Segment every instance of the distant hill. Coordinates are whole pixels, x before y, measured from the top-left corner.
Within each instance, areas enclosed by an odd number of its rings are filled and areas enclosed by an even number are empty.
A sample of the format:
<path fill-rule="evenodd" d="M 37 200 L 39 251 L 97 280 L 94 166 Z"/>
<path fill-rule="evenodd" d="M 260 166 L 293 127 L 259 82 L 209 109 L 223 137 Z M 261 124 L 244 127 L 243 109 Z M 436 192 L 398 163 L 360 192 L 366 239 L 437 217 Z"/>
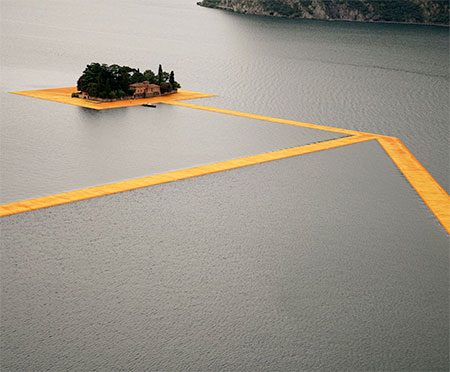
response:
<path fill-rule="evenodd" d="M 449 25 L 449 0 L 444 0 L 202 0 L 197 4 L 206 7 L 223 9 L 246 14 L 308 19 L 337 20 L 372 22 L 414 23 L 425 24 Z"/>

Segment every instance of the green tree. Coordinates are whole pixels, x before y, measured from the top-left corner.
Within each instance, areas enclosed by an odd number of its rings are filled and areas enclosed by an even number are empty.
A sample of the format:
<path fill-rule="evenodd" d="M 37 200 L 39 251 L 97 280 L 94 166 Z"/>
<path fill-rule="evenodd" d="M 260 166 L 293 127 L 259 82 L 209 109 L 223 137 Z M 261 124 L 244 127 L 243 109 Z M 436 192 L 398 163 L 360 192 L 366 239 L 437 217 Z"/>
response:
<path fill-rule="evenodd" d="M 123 92 L 127 92 L 129 88 L 130 82 L 130 75 L 135 70 L 127 66 L 121 66 L 119 69 L 120 78 L 118 78 L 119 89 L 123 91 Z"/>
<path fill-rule="evenodd" d="M 89 96 L 103 98 L 120 98 L 134 93 L 134 89 L 130 88 L 130 84 L 137 82 L 148 81 L 151 83 L 160 85 L 162 93 L 168 92 L 181 86 L 175 80 L 173 71 L 169 74 L 163 70 L 160 64 L 157 76 L 150 70 L 146 70 L 142 74 L 139 69 L 131 68 L 127 66 L 121 66 L 114 64 L 109 66 L 105 64 L 91 63 L 85 69 L 77 82 L 77 87 L 79 91 L 87 92 Z"/>
<path fill-rule="evenodd" d="M 174 71 L 171 71 L 169 78 L 169 83 L 171 84 L 172 88 L 172 89 L 176 89 L 181 87 L 179 83 L 175 81 L 174 75 Z"/>
<path fill-rule="evenodd" d="M 173 90 L 171 84 L 168 82 L 162 82 L 160 86 L 161 93 L 165 93 L 169 92 Z"/>
<path fill-rule="evenodd" d="M 151 84 L 155 84 L 157 83 L 157 79 L 155 74 L 154 74 L 152 70 L 146 70 L 143 75 L 144 75 L 144 79 L 145 81 L 149 81 Z"/>
<path fill-rule="evenodd" d="M 158 74 L 157 80 L 159 85 L 161 85 L 164 80 L 163 79 L 163 71 L 161 63 L 160 65 L 159 63 Z"/>
<path fill-rule="evenodd" d="M 89 96 L 96 97 L 98 96 L 98 91 L 97 84 L 93 82 L 92 82 L 88 84 L 85 90 L 89 95 Z"/>
<path fill-rule="evenodd" d="M 133 72 L 133 73 L 130 80 L 131 83 L 143 82 L 145 79 L 143 74 L 138 69 Z"/>
<path fill-rule="evenodd" d="M 98 77 L 101 69 L 101 65 L 98 63 L 92 63 L 89 65 L 87 65 L 82 75 L 78 80 L 77 82 L 77 86 L 78 90 L 83 91 L 88 91 L 88 86 L 90 86 L 92 90 L 94 86 L 93 84 L 97 84 L 98 82 Z"/>

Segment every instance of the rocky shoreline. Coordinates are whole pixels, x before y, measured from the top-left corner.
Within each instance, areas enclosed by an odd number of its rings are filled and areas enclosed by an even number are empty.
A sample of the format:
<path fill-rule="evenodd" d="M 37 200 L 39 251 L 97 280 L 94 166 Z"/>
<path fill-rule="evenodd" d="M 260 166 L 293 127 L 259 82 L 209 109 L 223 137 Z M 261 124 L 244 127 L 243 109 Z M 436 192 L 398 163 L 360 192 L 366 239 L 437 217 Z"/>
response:
<path fill-rule="evenodd" d="M 334 21 L 345 21 L 379 23 L 412 24 L 443 26 L 449 27 L 449 6 L 447 1 L 437 0 L 399 0 L 395 2 L 367 0 L 204 0 L 196 3 L 201 6 L 225 10 L 243 14 L 300 19 L 310 19 Z"/>

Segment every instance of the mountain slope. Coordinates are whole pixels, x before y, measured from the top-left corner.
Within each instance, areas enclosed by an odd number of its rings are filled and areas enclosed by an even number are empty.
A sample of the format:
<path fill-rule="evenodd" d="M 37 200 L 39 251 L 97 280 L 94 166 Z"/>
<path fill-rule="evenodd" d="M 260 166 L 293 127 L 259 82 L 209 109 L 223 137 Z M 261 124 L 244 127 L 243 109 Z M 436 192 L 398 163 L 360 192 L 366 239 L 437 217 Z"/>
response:
<path fill-rule="evenodd" d="M 224 9 L 246 14 L 309 19 L 338 20 L 373 22 L 419 23 L 449 25 L 449 0 L 203 0 L 197 4 L 207 7 Z"/>

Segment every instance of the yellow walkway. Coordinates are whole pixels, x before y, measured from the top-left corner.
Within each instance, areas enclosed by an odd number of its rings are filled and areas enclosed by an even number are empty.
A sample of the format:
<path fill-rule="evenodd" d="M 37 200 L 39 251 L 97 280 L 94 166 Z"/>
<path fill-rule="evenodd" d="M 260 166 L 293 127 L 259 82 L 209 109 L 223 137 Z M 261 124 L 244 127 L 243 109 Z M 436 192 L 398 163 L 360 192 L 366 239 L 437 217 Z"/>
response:
<path fill-rule="evenodd" d="M 314 129 L 322 130 L 361 137 L 367 136 L 377 139 L 391 158 L 438 219 L 450 235 L 450 197 L 418 161 L 397 138 L 337 128 L 270 117 L 204 106 L 181 102 L 167 102 L 168 104 L 219 113 L 250 118 L 279 123 L 299 126 Z"/>
<path fill-rule="evenodd" d="M 384 149 L 417 192 L 450 235 L 450 197 L 402 143 L 399 139 L 392 137 L 376 138 Z"/>
<path fill-rule="evenodd" d="M 11 203 L 0 206 L 0 217 L 63 204 L 92 198 L 121 192 L 179 180 L 237 168 L 314 152 L 370 140 L 375 138 L 368 136 L 351 136 L 323 142 L 276 151 L 202 166 L 176 171 L 125 181 L 68 192 L 28 200 L 24 201 Z"/>
<path fill-rule="evenodd" d="M 253 114 L 246 113 L 224 109 L 210 107 L 181 102 L 165 102 L 169 104 L 196 109 L 197 109 L 231 115 L 255 119 L 272 122 L 291 125 L 300 126 L 302 127 L 339 133 L 349 135 L 372 135 L 374 134 L 361 132 L 339 128 L 320 125 L 307 123 L 284 119 L 276 118 Z"/>
<path fill-rule="evenodd" d="M 106 102 L 102 103 L 97 101 L 74 98 L 71 97 L 72 93 L 77 92 L 77 87 L 67 87 L 63 88 L 36 90 L 11 92 L 9 93 L 20 95 L 47 100 L 98 110 L 136 106 L 148 103 L 168 103 L 172 101 L 211 97 L 215 95 L 190 91 L 179 89 L 177 93 L 172 94 L 165 96 L 134 100 L 126 100 L 111 102 Z"/>
<path fill-rule="evenodd" d="M 180 90 L 175 94 L 147 99 L 101 103 L 71 97 L 71 93 L 76 91 L 76 87 L 65 88 L 17 92 L 12 93 L 91 108 L 98 110 L 141 105 L 145 103 L 163 103 L 196 109 L 284 124 L 344 134 L 348 136 L 343 138 L 243 158 L 152 176 L 69 192 L 18 202 L 7 204 L 0 206 L 0 216 L 4 216 L 91 198 L 183 179 L 274 160 L 337 147 L 359 142 L 377 139 L 381 145 L 450 235 L 450 197 L 417 160 L 397 138 L 320 125 L 300 122 L 198 105 L 178 101 L 187 99 L 211 97 L 212 95 L 202 93 Z"/>

